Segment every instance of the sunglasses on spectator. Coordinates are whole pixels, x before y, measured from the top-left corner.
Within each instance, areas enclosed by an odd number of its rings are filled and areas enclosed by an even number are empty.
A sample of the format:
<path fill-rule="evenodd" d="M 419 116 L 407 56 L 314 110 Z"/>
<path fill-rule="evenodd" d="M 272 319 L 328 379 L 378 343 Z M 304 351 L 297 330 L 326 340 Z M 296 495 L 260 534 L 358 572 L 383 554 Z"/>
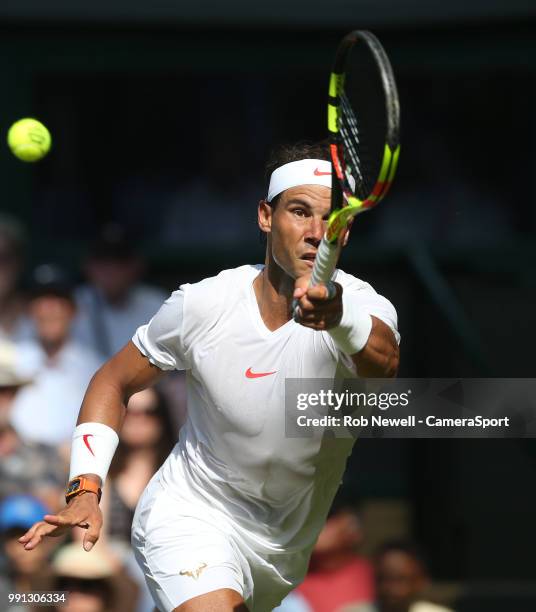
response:
<path fill-rule="evenodd" d="M 127 410 L 127 415 L 134 416 L 158 416 L 157 410 L 153 408 L 147 408 L 145 409 L 139 409 L 128 411 Z"/>

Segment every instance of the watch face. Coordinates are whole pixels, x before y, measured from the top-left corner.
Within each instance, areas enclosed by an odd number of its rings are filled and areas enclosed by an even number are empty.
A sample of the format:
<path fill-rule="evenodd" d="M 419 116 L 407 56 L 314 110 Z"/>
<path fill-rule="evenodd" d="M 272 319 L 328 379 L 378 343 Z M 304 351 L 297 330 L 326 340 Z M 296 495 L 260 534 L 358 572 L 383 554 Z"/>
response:
<path fill-rule="evenodd" d="M 80 479 L 76 479 L 70 482 L 66 492 L 66 496 L 74 492 L 79 489 L 80 483 Z"/>

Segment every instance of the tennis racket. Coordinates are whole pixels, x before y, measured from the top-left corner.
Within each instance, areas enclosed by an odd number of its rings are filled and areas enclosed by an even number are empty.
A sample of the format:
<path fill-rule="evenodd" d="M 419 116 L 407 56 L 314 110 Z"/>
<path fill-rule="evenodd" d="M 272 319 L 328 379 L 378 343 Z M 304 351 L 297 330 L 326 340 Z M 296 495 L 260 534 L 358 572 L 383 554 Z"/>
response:
<path fill-rule="evenodd" d="M 392 68 L 387 55 L 379 41 L 373 34 L 367 31 L 356 30 L 345 36 L 339 45 L 329 83 L 328 116 L 329 143 L 332 167 L 331 211 L 326 232 L 318 248 L 310 283 L 315 285 L 331 280 L 339 254 L 339 239 L 355 216 L 374 207 L 385 197 L 394 178 L 400 151 L 399 136 L 400 114 L 398 94 Z"/>

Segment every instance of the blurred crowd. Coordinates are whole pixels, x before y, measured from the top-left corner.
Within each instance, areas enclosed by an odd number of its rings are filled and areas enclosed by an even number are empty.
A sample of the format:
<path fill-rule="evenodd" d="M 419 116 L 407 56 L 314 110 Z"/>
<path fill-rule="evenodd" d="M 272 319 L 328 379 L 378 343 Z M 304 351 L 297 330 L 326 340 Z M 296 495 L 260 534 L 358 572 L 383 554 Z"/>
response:
<path fill-rule="evenodd" d="M 300 586 L 286 597 L 275 612 L 453 612 L 450 608 L 433 602 L 438 596 L 431 587 L 428 565 L 423 554 L 416 545 L 408 540 L 387 540 L 369 557 L 363 555 L 361 551 L 365 535 L 358 506 L 344 485 L 339 491 L 333 503 L 325 525 L 314 547 L 307 576 Z"/>
<path fill-rule="evenodd" d="M 142 391 L 131 398 L 121 434 L 120 443 L 103 492 L 102 508 L 104 519 L 103 533 L 93 552 L 85 553 L 80 545 L 81 530 L 74 530 L 70 536 L 47 540 L 33 551 L 25 551 L 16 540 L 32 525 L 48 513 L 56 513 L 64 504 L 64 490 L 68 475 L 71 438 L 85 390 L 92 376 L 104 361 L 128 342 L 138 326 L 148 321 L 167 297 L 162 290 L 142 284 L 143 263 L 123 229 L 115 225 L 106 226 L 90 247 L 79 276 L 86 281 L 76 287 L 65 270 L 51 263 L 28 270 L 26 232 L 17 220 L 3 216 L 0 222 L 0 543 L 0 610 L 31 610 L 30 604 L 8 603 L 8 594 L 52 590 L 70 591 L 64 610 L 95 612 L 107 610 L 150 611 L 153 607 L 130 549 L 130 527 L 137 500 L 149 480 L 173 447 L 182 417 L 182 400 L 160 388 Z"/>
<path fill-rule="evenodd" d="M 82 529 L 76 529 L 66 536 L 47 539 L 33 551 L 25 551 L 17 540 L 28 528 L 46 514 L 57 512 L 64 504 L 63 492 L 68 477 L 70 441 L 85 389 L 99 365 L 129 341 L 138 326 L 148 321 L 167 296 L 160 289 L 141 284 L 144 266 L 121 227 L 107 225 L 89 249 L 79 276 L 85 283 L 75 286 L 64 269 L 49 263 L 27 270 L 25 231 L 15 219 L 0 216 L 0 566 L 0 609 L 8 612 L 33 610 L 31 603 L 9 602 L 8 593 L 30 593 L 38 591 L 66 591 L 69 595 L 58 609 L 74 612 L 152 612 L 153 605 L 130 548 L 130 529 L 135 506 L 145 486 L 171 450 L 184 417 L 184 397 L 179 376 L 166 387 L 145 390 L 130 399 L 117 450 L 103 492 L 101 505 L 104 521 L 101 538 L 89 554 L 81 546 Z M 424 558 L 410 542 L 386 542 L 373 559 L 359 554 L 364 534 L 356 506 L 339 495 L 316 545 L 305 582 L 283 602 L 279 612 L 441 612 L 447 610 L 426 601 L 428 574 Z"/>

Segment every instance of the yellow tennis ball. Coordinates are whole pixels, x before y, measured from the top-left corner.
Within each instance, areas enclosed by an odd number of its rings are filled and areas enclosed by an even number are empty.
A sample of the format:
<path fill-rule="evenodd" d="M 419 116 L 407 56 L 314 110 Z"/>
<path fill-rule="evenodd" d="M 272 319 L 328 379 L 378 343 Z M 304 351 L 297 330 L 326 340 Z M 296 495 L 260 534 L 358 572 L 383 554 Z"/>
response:
<path fill-rule="evenodd" d="M 51 145 L 51 136 L 47 128 L 41 123 L 35 119 L 31 118 L 24 118 L 14 123 L 10 128 L 8 132 L 7 142 L 13 154 L 19 159 L 26 162 L 34 162 L 43 158 L 49 152 Z"/>

